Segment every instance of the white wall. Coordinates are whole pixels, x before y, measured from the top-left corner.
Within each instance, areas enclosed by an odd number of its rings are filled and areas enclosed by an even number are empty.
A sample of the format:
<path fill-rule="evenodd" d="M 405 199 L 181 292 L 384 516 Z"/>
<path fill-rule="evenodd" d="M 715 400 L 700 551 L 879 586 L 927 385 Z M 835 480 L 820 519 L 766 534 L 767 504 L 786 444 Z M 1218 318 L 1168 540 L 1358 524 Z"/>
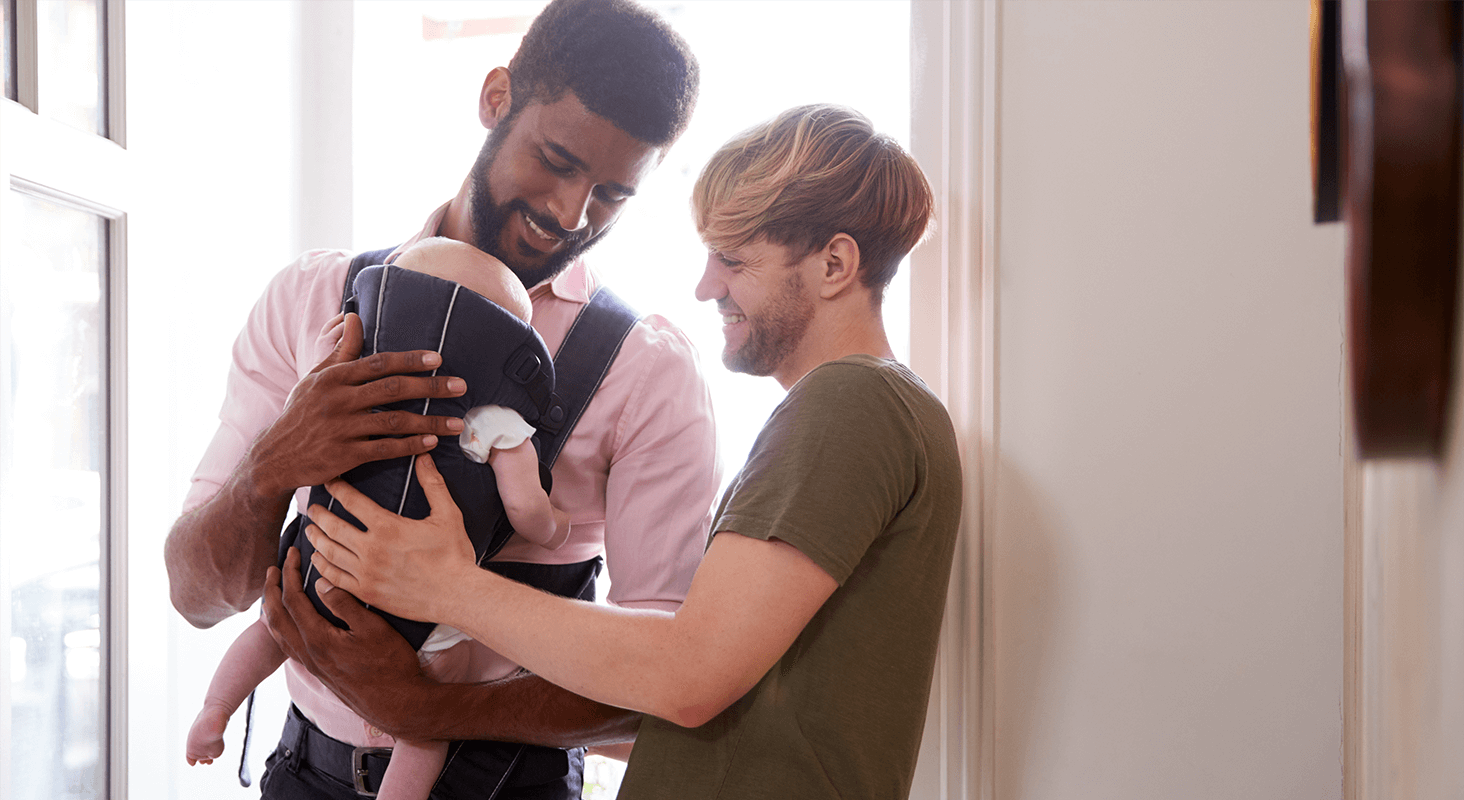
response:
<path fill-rule="evenodd" d="M 998 42 L 996 261 L 998 271 L 995 517 L 989 536 L 995 797 L 1049 800 L 1339 797 L 1341 792 L 1342 581 L 1343 551 L 1341 427 L 1342 243 L 1340 227 L 1311 225 L 1308 152 L 1308 3 L 1300 2 L 1050 0 L 1001 3 Z"/>

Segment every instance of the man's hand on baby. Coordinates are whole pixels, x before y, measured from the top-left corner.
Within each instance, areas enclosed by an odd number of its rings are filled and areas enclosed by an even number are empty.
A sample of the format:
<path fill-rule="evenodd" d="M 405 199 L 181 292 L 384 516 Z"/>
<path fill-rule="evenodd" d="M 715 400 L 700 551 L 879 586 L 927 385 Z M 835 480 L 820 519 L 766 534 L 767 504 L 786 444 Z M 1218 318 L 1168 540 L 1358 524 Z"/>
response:
<path fill-rule="evenodd" d="M 427 377 L 411 374 L 431 371 L 442 363 L 440 355 L 430 351 L 385 352 L 358 359 L 363 342 L 360 318 L 350 313 L 339 319 L 340 339 L 332 353 L 295 386 L 279 418 L 256 441 L 249 454 L 254 480 L 264 484 L 262 495 L 288 494 L 297 487 L 322 483 L 363 463 L 426 452 L 435 447 L 440 436 L 458 436 L 464 424 L 456 417 L 418 415 L 405 411 L 373 412 L 372 408 L 402 400 L 459 396 L 467 390 L 461 377 Z"/>
<path fill-rule="evenodd" d="M 413 705 L 411 686 L 427 682 L 414 649 L 381 616 L 367 609 L 348 593 L 333 589 L 318 592 L 326 607 L 349 626 L 340 630 L 319 614 L 303 590 L 299 549 L 288 549 L 283 568 L 270 567 L 267 574 L 262 607 L 265 623 L 283 652 L 304 666 L 357 714 L 388 733 L 399 734 L 405 721 L 413 721 L 420 710 Z M 326 589 L 327 583 L 317 582 L 317 590 Z"/>
<path fill-rule="evenodd" d="M 326 488 L 340 505 L 364 524 L 367 530 L 358 529 L 319 505 L 310 507 L 308 514 L 315 524 L 306 527 L 306 535 L 317 551 L 311 562 L 324 578 L 373 606 L 410 619 L 444 619 L 441 602 L 450 602 L 450 588 L 461 584 L 461 575 L 477 573 L 476 554 L 465 532 L 461 513 L 429 455 L 416 459 L 416 474 L 432 511 L 422 520 L 406 519 L 386 510 L 350 485 L 338 479 L 326 483 Z"/>

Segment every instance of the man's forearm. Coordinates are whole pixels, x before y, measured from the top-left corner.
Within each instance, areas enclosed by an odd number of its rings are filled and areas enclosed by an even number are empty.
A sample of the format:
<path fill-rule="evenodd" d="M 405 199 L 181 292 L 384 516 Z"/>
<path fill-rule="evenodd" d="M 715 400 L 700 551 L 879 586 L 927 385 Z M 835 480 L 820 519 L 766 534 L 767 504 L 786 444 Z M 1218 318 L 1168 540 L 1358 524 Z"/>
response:
<path fill-rule="evenodd" d="M 266 569 L 275 563 L 278 550 L 278 534 L 292 495 L 263 487 L 249 477 L 249 471 L 242 465 L 216 495 L 200 507 L 180 517 L 171 530 L 165 543 L 164 556 L 169 578 L 171 602 L 192 625 L 203 629 L 248 608 L 259 596 Z"/>
<path fill-rule="evenodd" d="M 424 679 L 388 702 L 380 702 L 380 696 L 360 699 L 373 707 L 354 710 L 399 738 L 442 740 L 495 740 L 565 748 L 632 741 L 640 724 L 641 714 L 591 701 L 554 685 L 533 674 L 524 672 L 498 681 L 476 684 L 443 684 Z"/>

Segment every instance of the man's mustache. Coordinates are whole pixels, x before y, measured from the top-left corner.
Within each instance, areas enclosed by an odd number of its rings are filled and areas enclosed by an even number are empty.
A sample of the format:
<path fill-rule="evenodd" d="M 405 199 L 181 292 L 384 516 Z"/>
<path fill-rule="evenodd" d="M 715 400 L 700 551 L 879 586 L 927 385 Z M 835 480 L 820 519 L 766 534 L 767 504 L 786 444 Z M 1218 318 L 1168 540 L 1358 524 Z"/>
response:
<path fill-rule="evenodd" d="M 564 229 L 554 220 L 553 216 L 539 212 L 520 199 L 515 199 L 508 204 L 510 210 L 521 212 L 542 230 L 562 240 L 571 246 L 579 244 L 585 239 L 585 231 L 568 231 Z"/>

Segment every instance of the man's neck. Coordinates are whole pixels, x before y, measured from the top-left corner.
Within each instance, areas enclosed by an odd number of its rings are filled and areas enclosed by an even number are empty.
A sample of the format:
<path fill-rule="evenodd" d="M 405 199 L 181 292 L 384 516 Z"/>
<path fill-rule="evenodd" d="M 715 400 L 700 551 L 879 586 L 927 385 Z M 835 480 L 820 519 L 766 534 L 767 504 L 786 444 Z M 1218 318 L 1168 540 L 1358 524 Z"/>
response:
<path fill-rule="evenodd" d="M 471 190 L 471 175 L 464 182 L 456 196 L 450 201 L 439 224 L 436 235 L 475 245 L 472 229 L 469 195 Z"/>
<path fill-rule="evenodd" d="M 885 359 L 894 358 L 883 324 L 879 308 L 874 308 L 870 314 L 841 315 L 816 321 L 805 334 L 802 347 L 785 361 L 786 369 L 780 369 L 772 375 L 786 391 L 817 366 L 849 356 L 863 354 Z"/>

